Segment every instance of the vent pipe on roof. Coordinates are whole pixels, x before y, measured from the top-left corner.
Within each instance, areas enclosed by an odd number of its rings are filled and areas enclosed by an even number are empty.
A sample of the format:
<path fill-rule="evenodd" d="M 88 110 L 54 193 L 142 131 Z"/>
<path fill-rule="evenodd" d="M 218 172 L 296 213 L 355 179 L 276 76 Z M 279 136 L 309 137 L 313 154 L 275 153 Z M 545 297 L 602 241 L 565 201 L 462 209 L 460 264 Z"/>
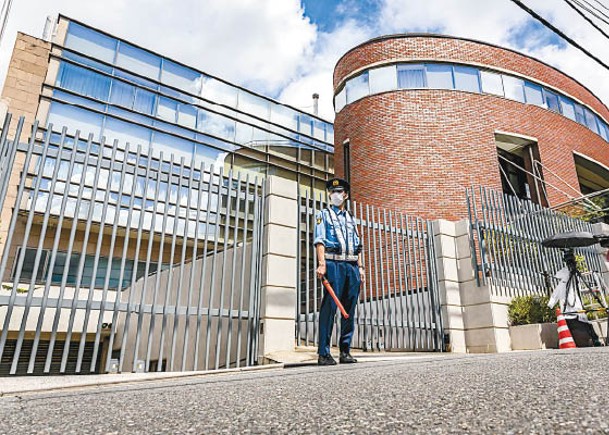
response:
<path fill-rule="evenodd" d="M 312 97 L 313 99 L 313 111 L 314 115 L 318 116 L 319 106 L 319 94 L 317 93 L 313 93 Z"/>

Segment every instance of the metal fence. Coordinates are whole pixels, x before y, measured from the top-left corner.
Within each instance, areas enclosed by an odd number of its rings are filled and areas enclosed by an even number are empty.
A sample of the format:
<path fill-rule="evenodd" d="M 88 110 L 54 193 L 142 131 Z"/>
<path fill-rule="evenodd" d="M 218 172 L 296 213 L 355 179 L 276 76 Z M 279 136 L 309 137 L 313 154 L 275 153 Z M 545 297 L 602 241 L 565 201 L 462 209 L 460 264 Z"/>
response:
<path fill-rule="evenodd" d="M 560 233 L 574 231 L 592 231 L 591 224 L 527 201 L 483 187 L 471 188 L 466 191 L 467 201 L 472 234 L 471 241 L 472 260 L 479 286 L 490 284 L 494 294 L 510 296 L 525 295 L 548 295 L 555 285 L 554 274 L 564 266 L 562 250 L 542 247 L 541 242 L 547 237 Z M 590 271 L 601 271 L 601 260 L 594 247 L 575 249 L 580 268 Z"/>
<path fill-rule="evenodd" d="M 0 288 L 0 374 L 29 374 L 207 370 L 256 364 L 259 320 L 259 300 L 264 183 L 261 179 L 224 172 L 200 161 L 197 165 L 137 147 L 115 143 L 111 145 L 93 143 L 92 138 L 68 137 L 65 130 L 59 135 L 34 127 L 28 144 L 7 140 L 11 117 L 4 124 L 0 141 L 0 209 L 9 220 L 2 223 L 7 231 L 1 234 Z"/>
<path fill-rule="evenodd" d="M 413 218 L 403 214 L 353 202 L 351 207 L 363 245 L 362 259 L 366 269 L 366 279 L 361 289 L 355 316 L 356 328 L 353 340 L 353 347 L 371 351 L 380 350 L 443 351 L 443 333 L 432 230 L 430 222 L 419 218 Z M 298 345 L 316 345 L 318 341 L 318 321 L 322 294 L 322 286 L 315 273 L 317 263 L 315 250 L 312 244 L 316 213 L 326 206 L 322 198 L 314 199 L 307 192 L 299 196 L 299 263 L 296 323 L 296 336 Z M 340 333 L 340 321 L 336 315 L 333 341 L 337 346 Z"/>

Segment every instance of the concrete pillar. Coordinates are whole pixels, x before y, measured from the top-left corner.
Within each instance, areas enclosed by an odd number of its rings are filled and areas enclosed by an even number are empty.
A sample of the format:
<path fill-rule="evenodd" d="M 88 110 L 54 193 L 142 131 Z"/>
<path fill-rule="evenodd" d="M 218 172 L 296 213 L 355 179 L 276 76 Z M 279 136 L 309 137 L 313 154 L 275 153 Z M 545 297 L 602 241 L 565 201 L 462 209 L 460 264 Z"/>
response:
<path fill-rule="evenodd" d="M 264 228 L 261 300 L 261 325 L 259 355 L 265 360 L 277 360 L 271 355 L 283 352 L 293 352 L 295 347 L 295 322 L 297 295 L 297 245 L 298 241 L 297 232 L 298 215 L 297 198 L 297 183 L 275 176 L 270 176 L 267 180 L 267 187 Z"/>
<path fill-rule="evenodd" d="M 478 286 L 472 261 L 469 221 L 450 222 L 441 220 L 433 223 L 438 270 L 441 305 L 445 331 L 449 336 L 451 352 L 486 353 L 504 352 L 511 350 L 507 316 L 507 306 L 512 298 L 493 295 L 489 286 Z"/>
<path fill-rule="evenodd" d="M 466 353 L 465 331 L 463 319 L 463 310 L 461 301 L 459 277 L 459 255 L 464 255 L 457 250 L 458 241 L 464 237 L 457 233 L 457 228 L 460 224 L 444 220 L 435 220 L 432 224 L 438 272 L 441 309 L 445 335 L 449 336 L 447 350 L 453 352 Z"/>

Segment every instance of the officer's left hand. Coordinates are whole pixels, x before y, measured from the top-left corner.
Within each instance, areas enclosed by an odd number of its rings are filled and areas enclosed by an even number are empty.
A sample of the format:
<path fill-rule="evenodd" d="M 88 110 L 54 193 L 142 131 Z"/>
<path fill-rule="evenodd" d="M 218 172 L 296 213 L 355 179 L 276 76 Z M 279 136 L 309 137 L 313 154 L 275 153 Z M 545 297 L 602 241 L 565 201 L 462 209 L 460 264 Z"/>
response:
<path fill-rule="evenodd" d="M 362 284 L 365 283 L 366 278 L 365 275 L 365 270 L 360 268 L 359 270 L 361 282 Z"/>

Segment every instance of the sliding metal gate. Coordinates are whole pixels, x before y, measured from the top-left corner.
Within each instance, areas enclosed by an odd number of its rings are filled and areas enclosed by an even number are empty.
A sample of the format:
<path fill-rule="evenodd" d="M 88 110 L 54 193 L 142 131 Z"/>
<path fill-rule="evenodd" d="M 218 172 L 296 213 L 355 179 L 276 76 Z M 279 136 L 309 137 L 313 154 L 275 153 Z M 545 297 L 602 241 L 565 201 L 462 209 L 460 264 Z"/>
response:
<path fill-rule="evenodd" d="M 353 347 L 371 351 L 378 350 L 443 351 L 443 333 L 432 227 L 429 221 L 353 202 L 351 207 L 364 248 L 362 255 L 366 271 L 366 280 L 361 289 L 355 317 L 356 331 L 353 340 Z M 306 192 L 299 200 L 299 285 L 296 321 L 296 336 L 298 345 L 316 345 L 318 341 L 318 318 L 322 295 L 322 287 L 315 274 L 317 262 L 315 250 L 312 244 L 316 213 L 326 205 L 321 198 L 314 200 Z M 335 323 L 333 342 L 338 345 L 340 324 L 338 314 Z"/>
<path fill-rule="evenodd" d="M 541 242 L 548 237 L 561 233 L 575 231 L 585 231 L 592 232 L 592 224 L 569 216 L 564 213 L 543 207 L 528 200 L 524 200 L 484 187 L 466 189 L 467 200 L 472 236 L 470 240 L 473 266 L 476 274 L 478 285 L 490 285 L 493 294 L 505 296 L 532 295 L 550 295 L 557 283 L 554 275 L 565 266 L 563 250 L 543 247 Z M 582 271 L 602 271 L 601 259 L 595 247 L 575 248 Z M 592 287 L 597 286 L 592 275 L 585 273 L 585 278 Z"/>
<path fill-rule="evenodd" d="M 165 160 L 163 154 L 119 144 L 100 145 L 87 140 L 49 133 L 34 126 L 29 144 L 6 139 L 10 124 L 10 114 L 0 136 L 0 203 L 2 214 L 0 277 L 0 374 L 96 373 L 130 371 L 170 371 L 203 370 L 244 366 L 256 364 L 259 317 L 262 212 L 264 193 L 263 181 L 217 170 L 197 161 L 197 168 L 184 161 Z M 16 137 L 20 137 L 24 119 L 19 120 Z"/>

